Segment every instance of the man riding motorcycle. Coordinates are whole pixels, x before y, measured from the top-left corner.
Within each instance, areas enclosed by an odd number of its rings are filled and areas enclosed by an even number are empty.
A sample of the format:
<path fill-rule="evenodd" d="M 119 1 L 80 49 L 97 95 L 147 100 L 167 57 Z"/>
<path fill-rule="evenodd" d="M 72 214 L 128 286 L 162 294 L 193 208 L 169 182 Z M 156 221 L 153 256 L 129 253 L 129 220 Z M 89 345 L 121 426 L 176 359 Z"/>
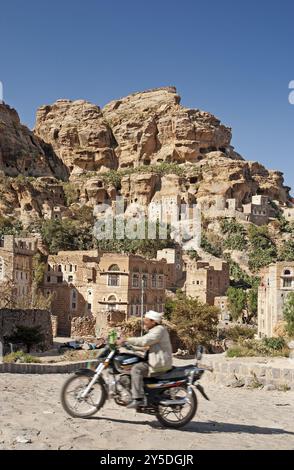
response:
<path fill-rule="evenodd" d="M 165 372 L 172 368 L 172 348 L 169 334 L 166 327 L 162 325 L 162 314 L 158 312 L 150 310 L 145 314 L 144 321 L 144 326 L 148 333 L 141 337 L 134 337 L 122 338 L 118 340 L 118 344 L 122 345 L 126 342 L 133 346 L 143 348 L 149 347 L 148 356 L 148 362 L 141 362 L 133 366 L 131 371 L 132 393 L 132 400 L 127 406 L 127 408 L 137 408 L 144 405 L 144 387 L 143 378 L 149 375 L 153 375 Z"/>

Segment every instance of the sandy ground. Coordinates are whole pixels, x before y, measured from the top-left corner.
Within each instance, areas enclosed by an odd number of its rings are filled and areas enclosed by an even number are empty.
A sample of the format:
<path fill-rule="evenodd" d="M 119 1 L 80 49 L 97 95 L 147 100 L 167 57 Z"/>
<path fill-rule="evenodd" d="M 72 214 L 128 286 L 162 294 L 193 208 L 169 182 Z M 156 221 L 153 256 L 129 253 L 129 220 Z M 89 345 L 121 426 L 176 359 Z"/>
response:
<path fill-rule="evenodd" d="M 191 423 L 181 430 L 163 429 L 154 417 L 137 413 L 117 406 L 113 401 L 109 401 L 101 411 L 91 419 L 74 419 L 66 415 L 61 406 L 59 397 L 61 386 L 67 376 L 61 375 L 30 375 L 0 374 L 0 414 L 1 418 L 0 437 L 0 449 L 149 449 L 294 449 L 294 391 L 285 392 L 241 389 L 230 389 L 203 382 L 211 401 L 207 402 L 200 395 L 197 414 Z"/>

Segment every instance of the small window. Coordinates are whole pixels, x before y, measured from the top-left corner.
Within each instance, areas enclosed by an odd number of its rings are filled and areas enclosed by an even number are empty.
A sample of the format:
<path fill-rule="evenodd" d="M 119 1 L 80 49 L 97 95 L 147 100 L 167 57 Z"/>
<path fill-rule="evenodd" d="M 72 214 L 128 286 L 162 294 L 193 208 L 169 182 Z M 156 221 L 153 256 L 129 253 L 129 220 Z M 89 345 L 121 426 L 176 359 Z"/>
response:
<path fill-rule="evenodd" d="M 88 310 L 91 310 L 92 308 L 92 307 L 91 303 L 88 303 Z"/>
<path fill-rule="evenodd" d="M 68 282 L 73 282 L 73 277 L 74 276 L 70 275 L 68 277 Z"/>
<path fill-rule="evenodd" d="M 133 274 L 132 279 L 132 287 L 134 288 L 138 288 L 139 286 L 139 275 L 137 274 Z"/>
<path fill-rule="evenodd" d="M 142 276 L 142 284 L 143 288 L 147 288 L 148 279 L 148 275 L 144 274 Z"/>
<path fill-rule="evenodd" d="M 287 270 L 284 270 L 284 275 L 286 276 L 290 276 L 291 275 L 291 271 L 289 269 L 285 269 Z"/>
<path fill-rule="evenodd" d="M 72 272 L 73 270 L 73 266 L 71 264 L 69 267 L 69 271 Z"/>
<path fill-rule="evenodd" d="M 115 274 L 109 274 L 108 277 L 108 286 L 119 286 L 119 275 Z"/>
<path fill-rule="evenodd" d="M 289 278 L 288 280 L 287 278 L 283 280 L 283 287 L 290 288 L 292 287 L 292 279 Z"/>
<path fill-rule="evenodd" d="M 57 283 L 62 283 L 63 282 L 63 278 L 60 276 L 58 277 L 57 278 Z"/>
<path fill-rule="evenodd" d="M 62 272 L 62 266 L 60 265 L 58 265 L 58 272 Z"/>
<path fill-rule="evenodd" d="M 51 277 L 49 276 L 47 276 L 47 282 L 50 282 L 51 281 Z"/>

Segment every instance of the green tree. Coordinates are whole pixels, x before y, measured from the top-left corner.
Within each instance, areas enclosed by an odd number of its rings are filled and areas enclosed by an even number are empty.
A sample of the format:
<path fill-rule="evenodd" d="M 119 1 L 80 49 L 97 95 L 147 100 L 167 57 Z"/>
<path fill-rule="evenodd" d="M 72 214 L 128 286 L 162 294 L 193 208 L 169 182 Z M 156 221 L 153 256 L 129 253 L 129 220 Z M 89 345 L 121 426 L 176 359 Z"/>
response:
<path fill-rule="evenodd" d="M 246 292 L 242 289 L 233 287 L 229 287 L 227 291 L 228 300 L 228 304 L 229 310 L 233 319 L 234 320 L 238 320 L 242 314 L 246 307 Z"/>
<path fill-rule="evenodd" d="M 184 346 L 191 353 L 195 352 L 197 346 L 201 344 L 205 346 L 209 345 L 210 340 L 216 338 L 219 310 L 218 308 L 204 304 L 195 299 L 185 297 L 176 300 L 171 313 L 171 321 L 176 327 L 176 331 Z"/>
<path fill-rule="evenodd" d="M 289 241 L 284 241 L 280 249 L 278 258 L 280 262 L 281 261 L 287 261 L 291 262 L 294 261 L 294 240 L 287 240 Z"/>
<path fill-rule="evenodd" d="M 50 254 L 55 254 L 61 250 L 80 250 L 93 248 L 93 236 L 89 226 L 81 226 L 80 222 L 64 219 L 66 220 L 46 220 L 42 223 L 41 232 L 42 237 L 48 247 Z"/>
<path fill-rule="evenodd" d="M 253 288 L 248 291 L 246 295 L 247 305 L 247 309 L 248 315 L 247 320 L 248 324 L 250 322 L 252 318 L 257 316 L 258 306 L 258 288 L 259 287 L 255 286 Z"/>
<path fill-rule="evenodd" d="M 267 226 L 258 227 L 254 225 L 249 226 L 248 234 L 250 247 L 249 252 L 249 268 L 254 272 L 258 271 L 261 268 L 268 265 L 277 260 L 277 250 L 275 244 L 271 239 L 268 230 Z"/>
<path fill-rule="evenodd" d="M 23 229 L 22 223 L 18 220 L 11 219 L 0 215 L 0 238 L 4 236 L 5 235 L 18 235 Z"/>
<path fill-rule="evenodd" d="M 39 325 L 38 327 L 17 326 L 15 332 L 10 336 L 6 338 L 9 341 L 13 343 L 21 343 L 25 345 L 29 354 L 30 350 L 33 345 L 38 345 L 43 342 L 44 337 L 43 333 L 41 333 Z"/>
<path fill-rule="evenodd" d="M 294 336 L 294 294 L 292 291 L 287 297 L 287 299 L 284 306 L 283 312 L 285 321 L 286 321 L 286 329 L 287 333 L 291 336 Z"/>

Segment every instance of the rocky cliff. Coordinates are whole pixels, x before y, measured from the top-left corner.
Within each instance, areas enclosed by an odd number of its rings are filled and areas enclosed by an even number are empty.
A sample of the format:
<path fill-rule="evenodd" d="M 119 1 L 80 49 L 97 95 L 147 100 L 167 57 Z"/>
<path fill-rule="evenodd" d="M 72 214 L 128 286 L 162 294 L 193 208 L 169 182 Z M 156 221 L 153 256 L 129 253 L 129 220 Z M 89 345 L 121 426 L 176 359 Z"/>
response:
<path fill-rule="evenodd" d="M 215 204 L 216 198 L 236 199 L 236 208 L 247 204 L 256 193 L 266 195 L 282 204 L 289 204 L 289 188 L 284 186 L 282 173 L 268 170 L 257 162 L 246 162 L 231 146 L 231 130 L 210 113 L 184 107 L 180 103 L 180 98 L 174 87 L 166 87 L 133 94 L 124 98 L 110 102 L 102 109 L 86 101 L 58 100 L 55 104 L 42 106 L 37 112 L 35 128 L 33 132 L 20 123 L 17 112 L 5 105 L 0 105 L 0 169 L 2 173 L 0 192 L 0 213 L 15 215 L 27 224 L 39 218 L 71 217 L 72 200 L 64 195 L 64 184 L 71 185 L 75 193 L 74 204 L 76 208 L 85 204 L 91 207 L 101 203 L 114 201 L 117 195 L 124 196 L 128 205 L 135 203 L 146 205 L 168 195 L 179 198 L 180 202 L 201 203 L 204 208 Z M 61 180 L 70 180 L 66 184 Z"/>
<path fill-rule="evenodd" d="M 14 177 L 20 174 L 23 175 L 36 177 L 47 176 L 54 176 L 59 179 L 67 179 L 68 171 L 66 167 L 55 153 L 51 147 L 32 132 L 25 126 L 20 123 L 19 117 L 16 111 L 8 106 L 0 103 L 0 171 L 6 175 Z"/>

